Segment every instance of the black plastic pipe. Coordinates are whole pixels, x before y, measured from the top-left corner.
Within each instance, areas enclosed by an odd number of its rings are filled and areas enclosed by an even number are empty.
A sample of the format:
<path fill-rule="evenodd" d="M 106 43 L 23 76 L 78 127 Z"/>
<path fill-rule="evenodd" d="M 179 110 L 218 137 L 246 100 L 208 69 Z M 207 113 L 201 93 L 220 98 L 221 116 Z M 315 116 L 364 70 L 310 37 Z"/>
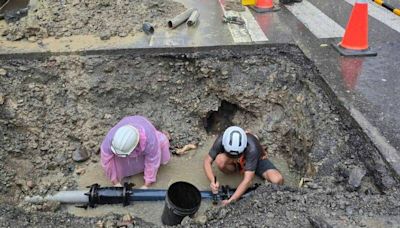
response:
<path fill-rule="evenodd" d="M 45 197 L 35 196 L 26 198 L 25 201 L 33 203 L 39 203 L 45 201 L 55 201 L 63 203 L 84 203 L 84 208 L 91 207 L 95 207 L 96 205 L 111 204 L 122 204 L 125 206 L 131 202 L 148 201 L 162 201 L 166 199 L 167 190 L 161 189 L 132 189 L 132 185 L 126 184 L 122 187 L 101 187 L 97 184 L 93 184 L 90 188 L 89 193 L 81 190 L 75 191 L 62 191 L 54 195 L 50 195 Z M 237 190 L 231 188 L 228 186 L 222 186 L 218 194 L 214 194 L 210 191 L 200 191 L 201 197 L 203 199 L 223 200 L 228 199 Z M 243 196 L 246 197 L 251 192 L 255 190 L 260 185 L 254 185 L 253 187 L 249 188 Z"/>

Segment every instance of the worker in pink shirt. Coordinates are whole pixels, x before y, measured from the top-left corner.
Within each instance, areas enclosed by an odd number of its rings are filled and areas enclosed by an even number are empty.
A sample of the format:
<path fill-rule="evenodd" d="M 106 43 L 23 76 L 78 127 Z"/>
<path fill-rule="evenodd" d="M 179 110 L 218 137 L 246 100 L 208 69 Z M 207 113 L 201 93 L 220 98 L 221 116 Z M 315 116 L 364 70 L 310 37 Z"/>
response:
<path fill-rule="evenodd" d="M 129 116 L 124 118 L 115 126 L 107 134 L 101 145 L 101 163 L 106 175 L 115 186 L 120 186 L 123 178 L 144 172 L 144 184 L 141 188 L 146 188 L 156 181 L 157 172 L 160 166 L 167 164 L 170 159 L 169 145 L 169 141 L 166 135 L 156 129 L 149 120 L 141 116 Z"/>

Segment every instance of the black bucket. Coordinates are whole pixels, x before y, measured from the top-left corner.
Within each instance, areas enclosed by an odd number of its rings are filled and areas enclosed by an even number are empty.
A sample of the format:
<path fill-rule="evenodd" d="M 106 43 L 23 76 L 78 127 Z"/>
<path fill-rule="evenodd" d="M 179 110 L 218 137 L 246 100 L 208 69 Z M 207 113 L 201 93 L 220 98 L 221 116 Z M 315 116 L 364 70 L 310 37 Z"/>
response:
<path fill-rule="evenodd" d="M 165 225 L 176 225 L 180 224 L 184 217 L 189 216 L 193 216 L 198 210 L 200 206 L 201 202 L 201 196 L 200 192 L 196 187 L 189 183 L 185 182 L 175 182 L 168 188 L 165 200 L 165 204 L 162 216 L 162 223 Z"/>

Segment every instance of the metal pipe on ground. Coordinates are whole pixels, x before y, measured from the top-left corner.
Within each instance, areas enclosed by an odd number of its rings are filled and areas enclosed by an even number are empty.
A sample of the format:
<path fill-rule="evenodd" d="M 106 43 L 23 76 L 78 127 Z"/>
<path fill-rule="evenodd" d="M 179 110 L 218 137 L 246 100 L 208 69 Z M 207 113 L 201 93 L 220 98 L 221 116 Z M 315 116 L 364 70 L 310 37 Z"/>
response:
<path fill-rule="evenodd" d="M 193 8 L 191 8 L 185 11 L 173 18 L 169 20 L 168 21 L 168 27 L 172 29 L 176 28 L 177 27 L 186 21 L 190 17 L 192 13 L 195 9 Z"/>
<path fill-rule="evenodd" d="M 194 10 L 187 21 L 187 26 L 192 26 L 196 25 L 199 19 L 200 14 L 199 14 L 198 10 Z"/>

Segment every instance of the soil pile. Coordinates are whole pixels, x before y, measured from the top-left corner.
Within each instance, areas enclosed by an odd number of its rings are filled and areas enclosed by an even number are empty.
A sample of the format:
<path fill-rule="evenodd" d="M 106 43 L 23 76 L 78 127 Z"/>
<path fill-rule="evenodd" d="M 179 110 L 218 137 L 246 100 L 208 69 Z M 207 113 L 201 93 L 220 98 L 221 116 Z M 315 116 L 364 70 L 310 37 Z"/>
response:
<path fill-rule="evenodd" d="M 322 186 L 316 183 L 312 189 L 308 188 L 304 189 L 293 189 L 288 187 L 274 186 L 264 186 L 259 188 L 251 198 L 240 201 L 233 205 L 223 208 L 216 209 L 208 211 L 205 217 L 196 221 L 185 221 L 184 226 L 200 226 L 205 224 L 209 227 L 319 227 L 398 227 L 400 220 L 400 194 L 398 191 L 385 195 L 370 193 L 358 192 L 347 192 L 342 189 L 340 185 Z"/>
<path fill-rule="evenodd" d="M 39 0 L 29 11 L 28 15 L 15 22 L 11 21 L 8 25 L 8 29 L 4 30 L 2 35 L 9 40 L 13 40 L 28 39 L 32 41 L 48 37 L 68 37 L 74 35 L 95 35 L 104 40 L 114 36 L 124 37 L 130 34 L 134 34 L 141 30 L 142 24 L 146 21 L 151 23 L 155 26 L 163 26 L 169 18 L 174 16 L 184 10 L 184 6 L 171 0 L 147 0 L 143 1 L 137 0 L 121 0 L 117 1 L 109 0 L 97 0 L 93 1 L 73 0 L 58 1 L 44 0 Z"/>

